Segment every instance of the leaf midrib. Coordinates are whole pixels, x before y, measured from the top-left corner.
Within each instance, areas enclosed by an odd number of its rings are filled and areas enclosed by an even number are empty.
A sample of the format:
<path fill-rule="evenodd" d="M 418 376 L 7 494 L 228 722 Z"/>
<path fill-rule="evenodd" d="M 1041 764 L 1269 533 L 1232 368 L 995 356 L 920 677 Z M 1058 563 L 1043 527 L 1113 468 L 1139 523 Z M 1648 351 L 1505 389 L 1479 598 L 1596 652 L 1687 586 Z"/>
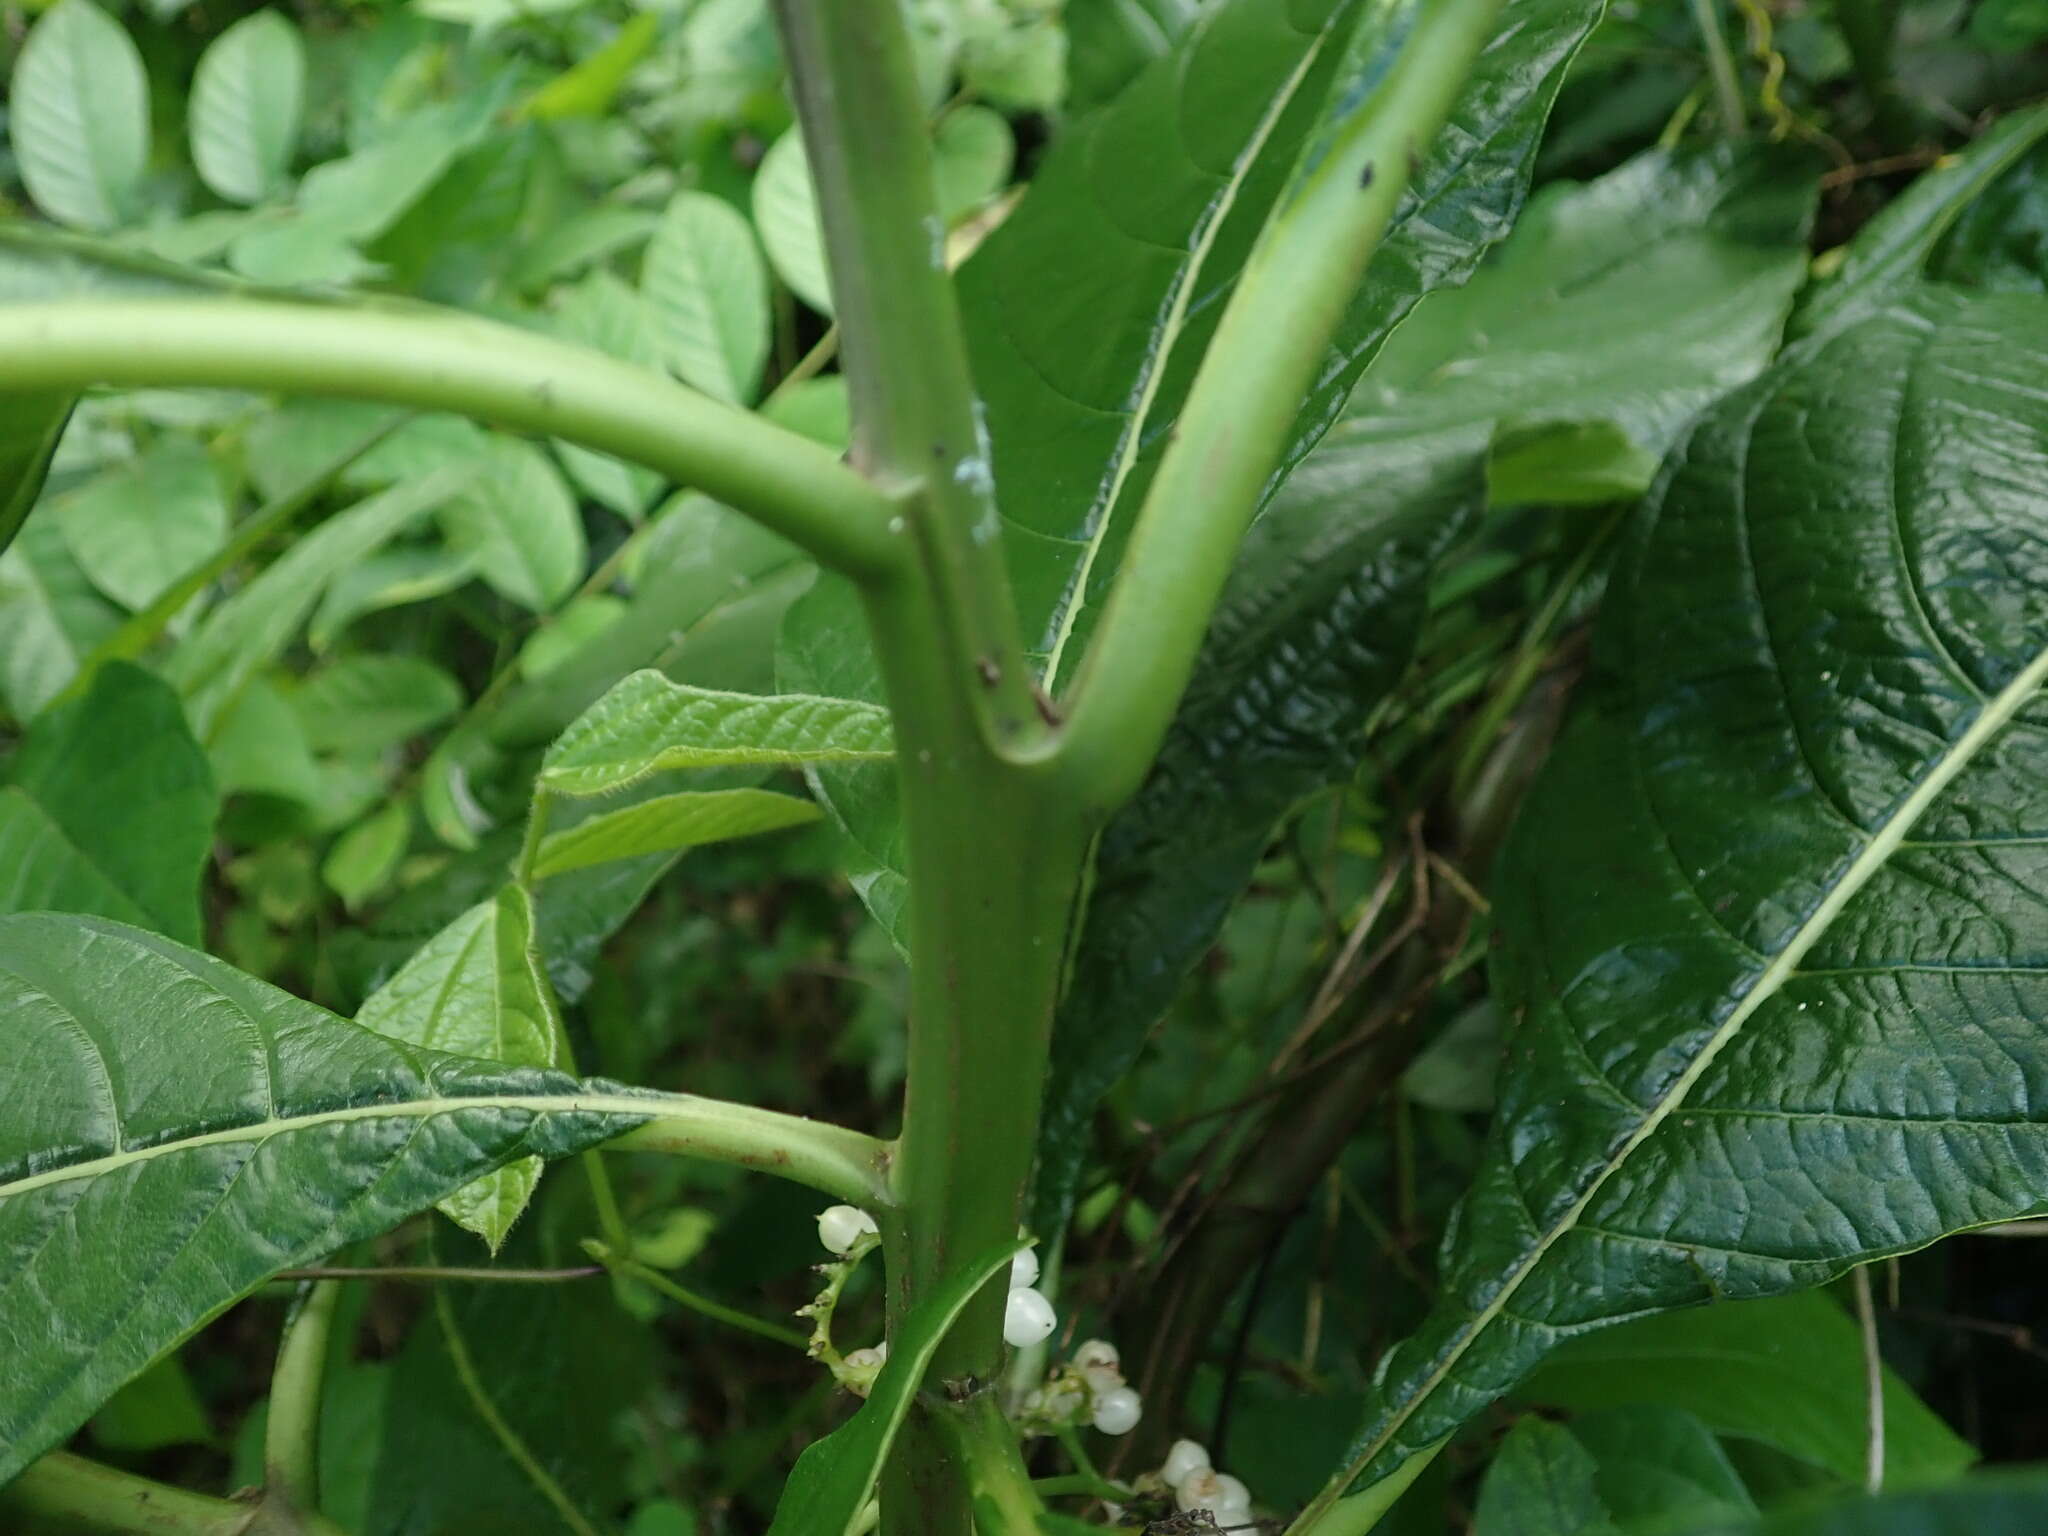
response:
<path fill-rule="evenodd" d="M 427 1119 L 468 1110 L 511 1110 L 536 1114 L 589 1114 L 631 1117 L 645 1122 L 660 1117 L 663 1098 L 625 1095 L 556 1095 L 528 1096 L 505 1093 L 368 1103 L 292 1116 L 274 1116 L 239 1126 L 187 1136 L 61 1166 L 0 1184 L 0 1204 L 37 1188 L 82 1179 L 98 1179 L 135 1164 L 206 1147 L 267 1140 L 276 1135 L 322 1126 L 374 1119 Z"/>
<path fill-rule="evenodd" d="M 1906 841 L 1909 830 L 1986 746 L 2048 682 L 2048 648 L 2042 650 L 1986 705 L 1850 861 L 1816 907 L 1764 969 L 1687 1067 L 1646 1113 L 1636 1129 L 1610 1157 L 1570 1207 L 1555 1220 L 1378 1435 L 1350 1461 L 1334 1486 L 1346 1488 L 1392 1441 L 1497 1318 L 1558 1241 L 1576 1225 L 1610 1179 L 1682 1103 L 1722 1050 L 1740 1034 L 1751 1017 L 1783 986 L 1848 905 Z"/>

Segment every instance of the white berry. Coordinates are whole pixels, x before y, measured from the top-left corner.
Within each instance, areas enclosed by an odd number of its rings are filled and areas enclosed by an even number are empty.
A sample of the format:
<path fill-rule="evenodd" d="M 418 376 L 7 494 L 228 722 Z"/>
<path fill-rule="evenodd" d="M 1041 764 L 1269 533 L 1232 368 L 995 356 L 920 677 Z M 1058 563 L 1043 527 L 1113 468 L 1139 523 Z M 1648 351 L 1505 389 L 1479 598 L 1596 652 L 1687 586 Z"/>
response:
<path fill-rule="evenodd" d="M 1098 1431 L 1113 1436 L 1128 1433 L 1140 1420 L 1142 1409 L 1141 1400 L 1138 1393 L 1126 1386 L 1116 1386 L 1096 1394 L 1093 1405 L 1092 1423 Z"/>
<path fill-rule="evenodd" d="M 1040 1265 L 1034 1249 L 1027 1248 L 1019 1251 L 1013 1258 L 1010 1283 L 1012 1289 L 1034 1286 L 1040 1274 Z"/>
<path fill-rule="evenodd" d="M 1004 1338 L 1013 1347 L 1024 1347 L 1038 1343 L 1050 1336 L 1056 1326 L 1056 1313 L 1045 1296 L 1029 1286 L 1012 1289 L 1009 1294 L 1004 1323 Z"/>
<path fill-rule="evenodd" d="M 819 1214 L 817 1221 L 820 1241 L 827 1250 L 835 1254 L 845 1255 L 866 1235 L 878 1233 L 878 1224 L 868 1212 L 852 1206 L 841 1204 L 828 1207 Z"/>
<path fill-rule="evenodd" d="M 1113 1371 L 1120 1366 L 1120 1356 L 1115 1346 L 1108 1341 L 1100 1339 L 1092 1339 L 1081 1342 L 1073 1354 L 1072 1365 L 1084 1372 L 1106 1368 Z"/>
<path fill-rule="evenodd" d="M 1202 1444 L 1188 1439 L 1179 1439 L 1171 1446 L 1161 1470 L 1161 1479 L 1170 1486 L 1176 1486 L 1196 1471 L 1210 1469 L 1210 1455 Z"/>
<path fill-rule="evenodd" d="M 847 1353 L 843 1358 L 844 1366 L 855 1371 L 878 1370 L 883 1362 L 885 1345 L 872 1348 L 858 1348 Z"/>

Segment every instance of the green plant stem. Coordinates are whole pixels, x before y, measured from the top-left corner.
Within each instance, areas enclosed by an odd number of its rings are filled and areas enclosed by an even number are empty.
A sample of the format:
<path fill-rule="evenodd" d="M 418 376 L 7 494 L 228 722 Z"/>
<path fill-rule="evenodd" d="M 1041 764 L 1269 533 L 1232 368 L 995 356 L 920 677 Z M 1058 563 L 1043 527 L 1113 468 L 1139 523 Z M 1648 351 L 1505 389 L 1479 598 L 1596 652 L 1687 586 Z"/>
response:
<path fill-rule="evenodd" d="M 809 1337 L 793 1329 L 757 1318 L 689 1290 L 650 1266 L 617 1253 L 602 1243 L 586 1241 L 583 1247 L 606 1268 L 614 1273 L 636 1280 L 687 1309 L 728 1326 L 804 1351 L 808 1349 Z"/>
<path fill-rule="evenodd" d="M 1691 12 L 1704 49 L 1724 132 L 1731 135 L 1739 135 L 1747 129 L 1746 111 L 1717 0 L 1690 0 Z"/>
<path fill-rule="evenodd" d="M 990 450 L 970 374 L 956 298 L 945 262 L 945 225 L 938 210 L 929 125 L 920 94 L 912 48 L 897 0 L 776 0 L 775 11 L 817 194 L 854 424 L 853 461 L 878 485 L 898 494 L 945 621 L 951 659 L 991 741 L 1005 752 L 1022 751 L 1046 735 L 1002 554 Z"/>
<path fill-rule="evenodd" d="M 257 1512 L 254 1505 L 196 1494 L 59 1451 L 40 1458 L 0 1492 L 0 1513 L 57 1526 L 101 1532 L 111 1536 L 244 1536 Z M 315 1516 L 305 1516 L 302 1523 L 307 1536 L 342 1536 L 332 1524 Z M 6 1529 L 18 1529 L 14 1519 L 7 1520 Z"/>
<path fill-rule="evenodd" d="M 1142 506 L 1100 623 L 1073 685 L 1066 740 L 1055 750 L 1065 775 L 1099 816 L 1135 793 L 1170 724 L 1237 548 L 1275 466 L 1294 437 L 1297 411 L 1326 355 L 1327 346 L 1412 175 L 1413 161 L 1442 125 L 1500 10 L 1500 0 L 1433 0 L 1402 10 L 1409 23 L 1397 54 L 1312 165 L 1300 175 L 1258 240 L 1202 362 L 1168 448 Z M 1340 76 L 1337 92 L 1380 61 L 1361 58 Z"/>
<path fill-rule="evenodd" d="M 887 531 L 896 510 L 889 499 L 810 440 L 639 367 L 519 329 L 458 314 L 209 298 L 27 304 L 0 309 L 0 391 L 60 391 L 90 386 L 219 387 L 360 398 L 469 415 L 514 430 L 556 437 L 642 464 L 730 504 L 806 549 L 827 566 L 866 580 L 902 564 L 901 543 Z"/>
<path fill-rule="evenodd" d="M 337 1281 L 327 1280 L 308 1284 L 289 1314 L 272 1376 L 264 1439 L 266 1494 L 279 1496 L 296 1512 L 319 1510 L 319 1424 L 328 1348 L 341 1288 Z"/>
<path fill-rule="evenodd" d="M 954 1451 L 968 1479 L 973 1505 L 973 1529 L 989 1536 L 1030 1536 L 1039 1529 L 1044 1507 L 1020 1456 L 1016 1433 L 1003 1414 L 993 1392 L 984 1392 L 956 1413 L 946 1416 Z"/>
<path fill-rule="evenodd" d="M 604 1145 L 605 1151 L 649 1151 L 701 1158 L 773 1173 L 844 1200 L 876 1209 L 894 1202 L 890 1173 L 893 1156 L 891 1145 L 864 1134 L 823 1122 L 751 1106 L 686 1095 L 662 1095 L 645 1099 L 634 1096 L 602 1096 L 576 1102 L 617 1112 L 648 1113 L 655 1118 Z"/>
<path fill-rule="evenodd" d="M 606 1273 L 604 1265 L 595 1264 L 570 1268 L 496 1268 L 484 1266 L 323 1266 L 285 1270 L 272 1277 L 276 1280 L 352 1280 L 427 1283 L 462 1282 L 491 1283 L 557 1283 L 591 1278 Z"/>

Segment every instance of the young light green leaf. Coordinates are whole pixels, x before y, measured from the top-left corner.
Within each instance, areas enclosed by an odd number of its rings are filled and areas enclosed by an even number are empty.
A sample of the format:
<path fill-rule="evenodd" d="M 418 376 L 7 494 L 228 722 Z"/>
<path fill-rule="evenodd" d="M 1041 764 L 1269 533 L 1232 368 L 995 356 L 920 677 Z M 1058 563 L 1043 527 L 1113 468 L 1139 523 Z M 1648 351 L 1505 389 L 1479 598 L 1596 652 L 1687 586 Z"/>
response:
<path fill-rule="evenodd" d="M 12 764 L 11 778 L 62 833 L 69 846 L 132 905 L 132 913 L 52 904 L 55 910 L 88 910 L 146 924 L 180 941 L 196 943 L 200 937 L 199 889 L 219 804 L 210 771 L 175 693 L 158 676 L 125 662 L 100 667 L 88 691 L 45 712 L 35 722 Z"/>
<path fill-rule="evenodd" d="M 552 622 L 535 632 L 520 649 L 517 665 L 522 678 L 537 680 L 562 665 L 625 618 L 631 609 L 627 600 L 607 592 L 594 592 L 575 598 L 555 615 Z"/>
<path fill-rule="evenodd" d="M 1962 1228 L 2042 1210 L 2048 1151 L 2034 1108 L 2048 980 L 2029 937 L 2043 922 L 2041 705 L 2048 678 L 2048 592 L 2031 576 L 2048 467 L 2038 448 L 2048 430 L 2048 298 L 1932 291 L 1810 346 L 1711 411 L 1673 452 L 1603 609 L 1593 685 L 1523 808 L 1495 893 L 1504 1002 L 1520 1014 L 1485 1159 L 1445 1242 L 1443 1296 L 1427 1324 L 1383 1363 L 1346 1478 L 1380 1476 L 1509 1388 L 1567 1334 L 1686 1305 L 1793 1291 Z"/>
<path fill-rule="evenodd" d="M 668 769 L 742 765 L 793 766 L 829 762 L 880 761 L 893 752 L 889 717 L 880 707 L 849 700 L 802 695 L 752 695 L 722 692 L 675 683 L 657 671 L 634 672 L 610 691 L 564 732 L 544 759 L 539 787 L 563 795 L 598 795 L 621 789 Z"/>
<path fill-rule="evenodd" d="M 549 611 L 568 597 L 583 574 L 588 549 L 574 497 L 546 455 L 534 444 L 516 439 L 490 439 L 478 474 L 469 486 L 446 503 L 441 514 L 451 547 L 474 554 L 482 579 L 508 600 L 537 612 Z"/>
<path fill-rule="evenodd" d="M 433 547 L 410 547 L 385 549 L 344 570 L 329 584 L 308 627 L 307 638 L 314 651 L 327 651 L 350 624 L 366 615 L 446 594 L 474 577 L 478 563 L 472 552 Z"/>
<path fill-rule="evenodd" d="M 94 231 L 114 230 L 133 215 L 150 148 L 148 86 L 140 54 L 122 26 L 88 0 L 60 0 L 35 23 L 17 61 L 11 83 L 8 128 L 21 176 L 38 208 L 59 223 Z"/>
<path fill-rule="evenodd" d="M 532 901 L 522 887 L 511 884 L 456 919 L 432 939 L 358 1010 L 357 1022 L 396 1041 L 518 1067 L 561 1066 L 562 1025 L 536 949 Z M 498 1249 L 529 1199 L 541 1173 L 538 1158 L 522 1158 L 444 1197 L 438 1204 L 450 1217 Z"/>
<path fill-rule="evenodd" d="M 769 148 L 754 180 L 752 199 L 755 225 L 775 273 L 804 302 L 828 317 L 833 311 L 821 227 L 804 148 L 798 129 L 790 128 Z"/>
<path fill-rule="evenodd" d="M 436 471 L 333 516 L 299 540 L 268 569 L 209 613 L 199 629 L 174 652 L 164 671 L 186 698 L 198 734 L 208 736 L 228 705 L 257 672 L 272 662 L 293 639 L 328 583 L 364 559 L 416 519 L 466 490 L 474 479 L 474 466 L 456 465 Z"/>
<path fill-rule="evenodd" d="M 757 391 L 771 335 L 767 273 L 746 218 L 722 198 L 688 189 L 674 194 L 650 240 L 643 259 L 641 290 L 662 334 L 664 358 L 683 381 L 720 400 L 748 403 Z"/>
<path fill-rule="evenodd" d="M 292 705 L 315 751 L 372 754 L 406 741 L 453 715 L 462 705 L 463 693 L 456 679 L 440 667 L 416 656 L 363 653 L 343 658 L 312 672 L 292 694 Z"/>
<path fill-rule="evenodd" d="M 1865 1471 L 1867 1406 L 1861 1338 L 1855 1323 L 1826 1295 L 1806 1293 L 1649 1318 L 1565 1342 L 1515 1395 L 1519 1402 L 1583 1411 L 1636 1411 L 1653 1404 L 1687 1410 L 1722 1435 L 1753 1440 L 1830 1472 L 1852 1487 L 1861 1482 Z M 1885 1479 L 1896 1484 L 1939 1482 L 1958 1476 L 1976 1460 L 1975 1453 L 1895 1373 L 1885 1373 Z"/>
<path fill-rule="evenodd" d="M 218 550 L 228 534 L 228 508 L 207 450 L 193 437 L 168 434 L 159 438 L 142 456 L 117 465 L 54 502 L 52 507 L 75 559 L 101 591 L 130 610 L 142 609 L 188 570 Z"/>
<path fill-rule="evenodd" d="M 586 1092 L 564 1075 L 449 1057 L 390 1042 L 170 940 L 99 919 L 29 913 L 0 919 L 0 1079 L 33 1086 L 0 1119 L 0 1274 L 0 1335 L 11 1339 L 7 1392 L 0 1395 L 0 1486 L 65 1437 L 126 1380 L 268 1276 L 374 1234 L 515 1157 L 566 1155 L 641 1124 L 660 1098 Z"/>
<path fill-rule="evenodd" d="M 537 90 L 520 109 L 520 115 L 545 120 L 580 117 L 600 117 L 607 113 L 633 68 L 645 57 L 658 35 L 659 19 L 653 12 L 643 12 L 626 21 L 608 43 L 586 56 Z"/>
<path fill-rule="evenodd" d="M 682 792 L 653 799 L 625 809 L 593 816 L 573 827 L 547 835 L 541 845 L 533 874 L 540 879 L 615 860 L 666 852 L 784 829 L 816 820 L 821 813 L 811 802 L 792 796 L 751 788 Z"/>
<path fill-rule="evenodd" d="M 298 139 L 303 112 L 306 68 L 305 47 L 295 24 L 277 12 L 265 9 L 242 19 L 223 31 L 201 56 L 195 72 L 189 106 L 189 135 L 194 164 L 206 186 L 228 202 L 252 205 L 272 197 L 284 187 Z"/>
<path fill-rule="evenodd" d="M 409 845 L 412 821 L 409 803 L 401 799 L 389 802 L 344 832 L 336 841 L 320 865 L 321 879 L 340 897 L 351 912 L 384 889 L 399 866 Z"/>
<path fill-rule="evenodd" d="M 851 1536 L 938 1346 L 966 1306 L 989 1280 L 1009 1265 L 1017 1245 L 1006 1245 L 1000 1252 L 983 1257 L 933 1289 L 930 1297 L 906 1318 L 889 1342 L 889 1353 L 865 1404 L 840 1429 L 808 1446 L 798 1458 L 777 1506 L 769 1536 Z"/>
<path fill-rule="evenodd" d="M 277 674 L 254 676 L 231 701 L 215 723 L 207 745 L 207 757 L 222 795 L 254 795 L 292 802 L 301 808 L 310 808 L 322 797 L 322 773 L 302 724 L 285 695 Z"/>

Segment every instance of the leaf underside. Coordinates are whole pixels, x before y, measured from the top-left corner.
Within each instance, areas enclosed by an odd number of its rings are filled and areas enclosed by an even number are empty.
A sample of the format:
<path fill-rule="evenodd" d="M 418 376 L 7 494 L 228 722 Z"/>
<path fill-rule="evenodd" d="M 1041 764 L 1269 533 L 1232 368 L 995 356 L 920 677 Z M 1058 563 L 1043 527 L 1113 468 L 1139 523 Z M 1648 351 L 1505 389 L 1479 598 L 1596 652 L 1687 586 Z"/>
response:
<path fill-rule="evenodd" d="M 1378 1478 L 1504 1392 L 1563 1336 L 1702 1301 L 1789 1292 L 1964 1228 L 2048 1208 L 2048 1061 L 2039 1023 L 2048 1011 L 2048 798 L 2048 534 L 2038 514 L 2048 495 L 2048 300 L 1929 291 L 1806 349 L 1710 412 L 1671 455 L 1604 610 L 1588 695 L 1534 791 L 1504 862 L 1497 905 L 1502 993 L 1519 1012 L 1486 1159 L 1444 1242 L 1444 1296 L 1431 1320 L 1387 1359 L 1349 1472 Z"/>

